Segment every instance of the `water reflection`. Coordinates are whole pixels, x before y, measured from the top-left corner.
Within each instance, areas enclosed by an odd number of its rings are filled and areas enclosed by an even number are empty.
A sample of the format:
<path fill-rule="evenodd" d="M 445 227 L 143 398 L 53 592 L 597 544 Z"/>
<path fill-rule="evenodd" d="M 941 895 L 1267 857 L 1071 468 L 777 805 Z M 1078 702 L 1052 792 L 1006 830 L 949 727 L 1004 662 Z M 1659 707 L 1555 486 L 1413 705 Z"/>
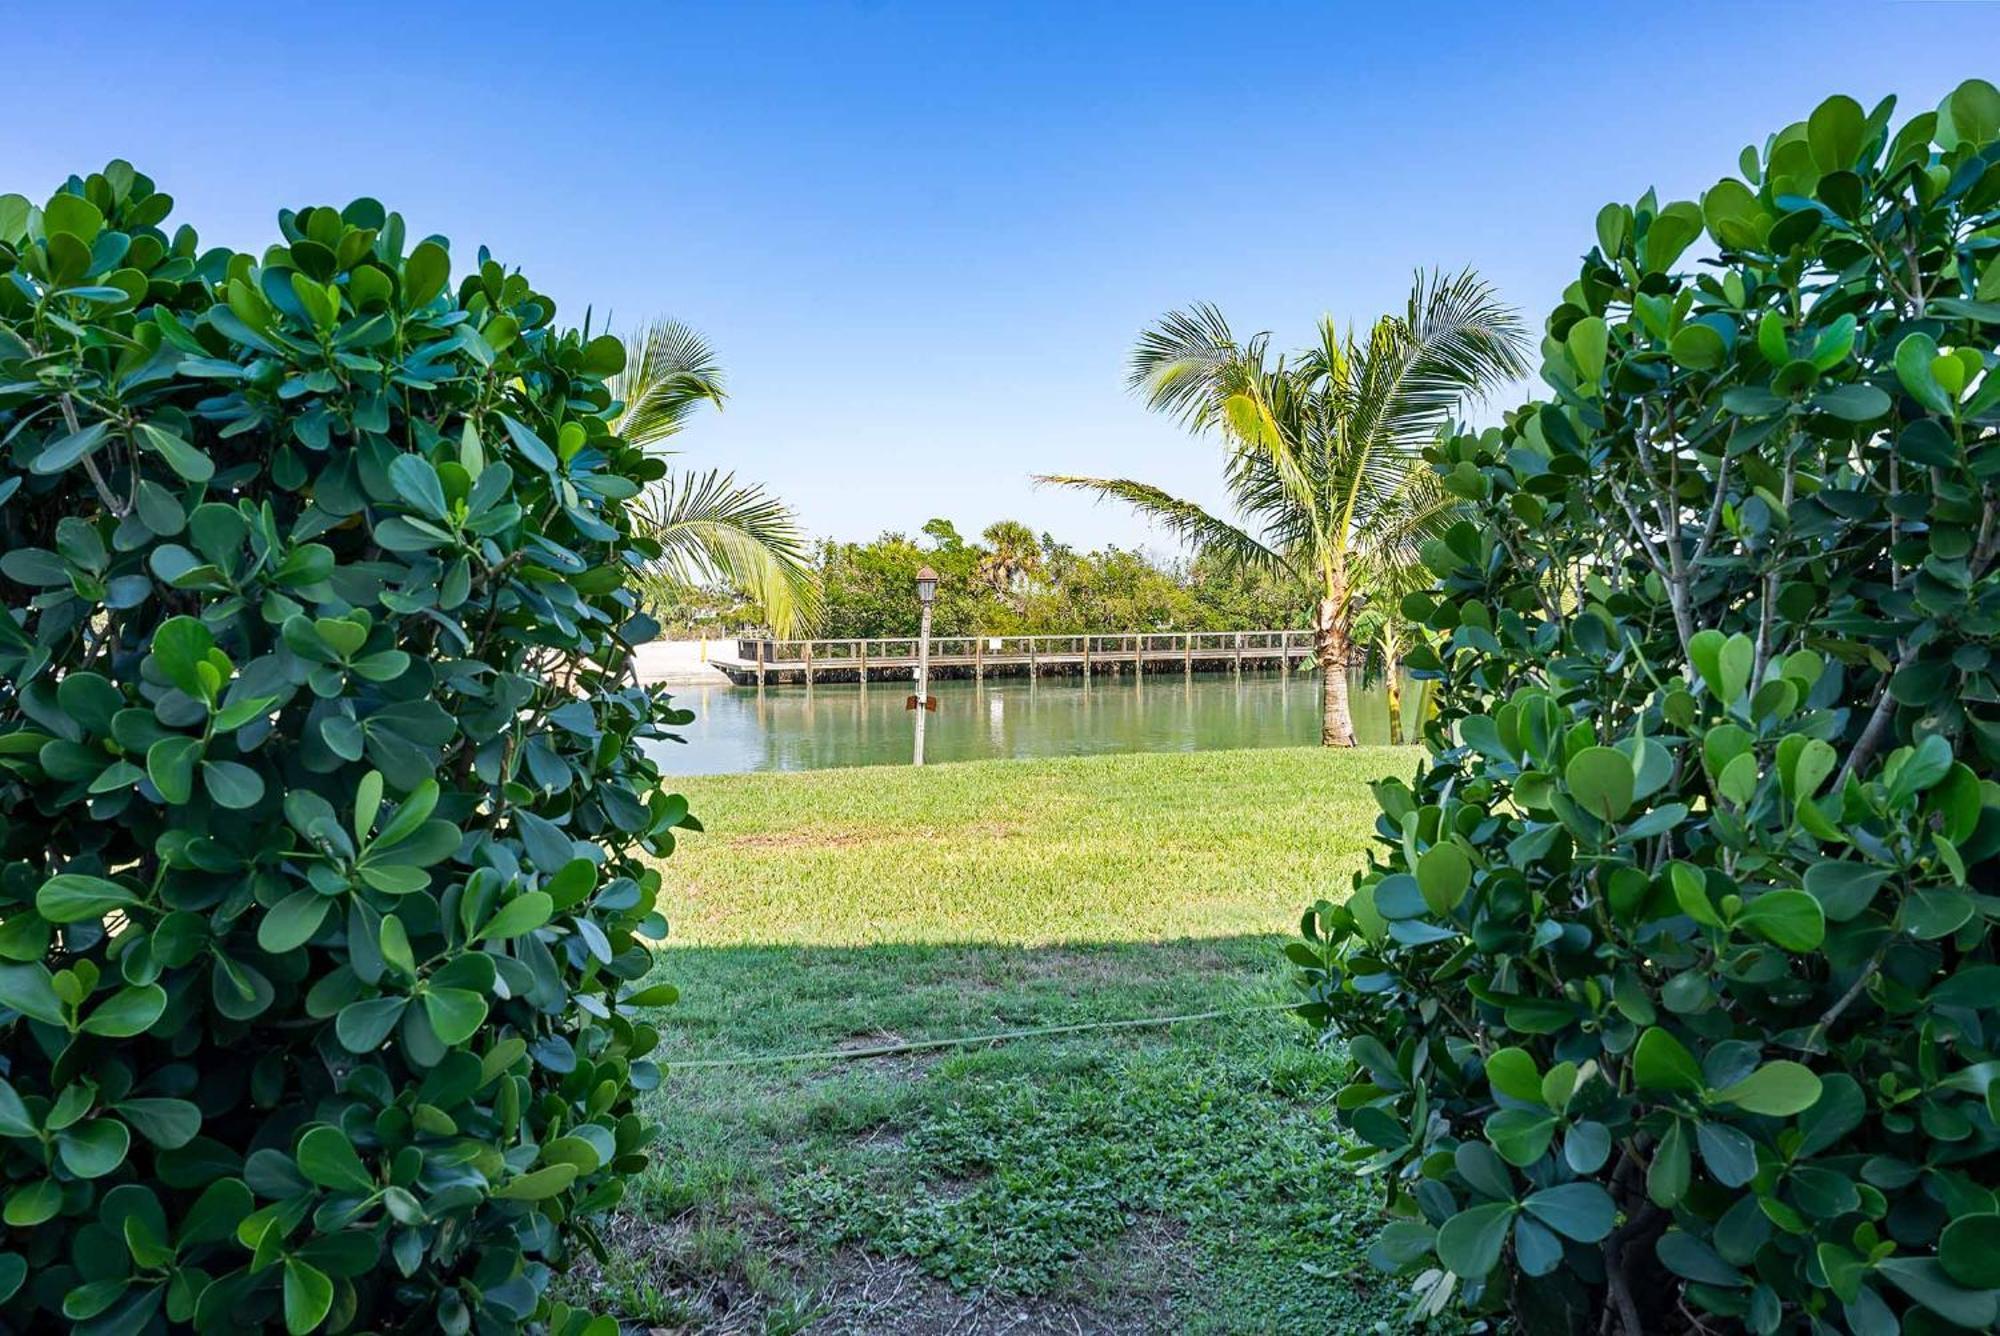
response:
<path fill-rule="evenodd" d="M 981 683 L 956 679 L 932 684 L 940 706 L 927 723 L 927 761 L 1303 745 L 1318 740 L 1320 683 L 1316 675 L 1252 673 L 1076 678 L 994 678 Z M 676 692 L 674 703 L 695 710 L 695 722 L 682 730 L 687 745 L 663 745 L 656 754 L 667 772 L 689 774 L 907 763 L 911 760 L 911 719 L 905 707 L 909 682 L 768 687 L 693 687 Z M 1379 684 L 1364 686 L 1358 673 L 1350 677 L 1357 740 L 1367 745 L 1390 742 L 1386 694 Z M 1413 713 L 1418 693 L 1407 683 L 1402 694 L 1406 715 Z"/>

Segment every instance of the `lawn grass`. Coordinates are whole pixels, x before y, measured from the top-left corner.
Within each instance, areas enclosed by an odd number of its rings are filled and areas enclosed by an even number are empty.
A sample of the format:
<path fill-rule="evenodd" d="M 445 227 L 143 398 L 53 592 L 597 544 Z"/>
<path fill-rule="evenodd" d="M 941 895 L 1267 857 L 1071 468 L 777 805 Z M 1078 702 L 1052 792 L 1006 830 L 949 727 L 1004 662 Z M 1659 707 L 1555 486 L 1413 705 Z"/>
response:
<path fill-rule="evenodd" d="M 1372 1232 L 1369 1188 L 1346 1169 L 1327 1103 L 1345 1068 L 1338 1054 L 1313 1049 L 1277 1005 L 1288 995 L 1279 945 L 1305 902 L 1342 889 L 1370 834 L 1369 779 L 1412 769 L 1415 753 L 1377 748 L 1161 754 L 690 779 L 681 784 L 707 828 L 669 859 L 663 903 L 674 929 L 657 976 L 680 986 L 683 1001 L 660 1016 L 669 1064 L 693 1064 L 1131 1018 L 1229 1011 L 1231 1015 L 1151 1028 L 1097 1030 L 851 1061 L 675 1066 L 648 1106 L 664 1137 L 617 1233 L 618 1260 L 591 1282 L 599 1298 L 638 1322 L 719 1330 L 913 1331 L 1360 1331 L 1392 1317 L 1397 1303 L 1360 1260 Z"/>

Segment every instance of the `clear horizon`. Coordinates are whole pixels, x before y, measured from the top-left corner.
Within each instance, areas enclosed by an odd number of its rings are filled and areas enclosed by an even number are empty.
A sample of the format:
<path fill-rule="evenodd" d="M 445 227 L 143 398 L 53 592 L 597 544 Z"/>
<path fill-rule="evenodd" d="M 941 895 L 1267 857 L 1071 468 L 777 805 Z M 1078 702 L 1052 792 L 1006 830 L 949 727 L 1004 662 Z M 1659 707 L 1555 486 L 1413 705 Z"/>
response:
<path fill-rule="evenodd" d="M 1219 501 L 1217 448 L 1148 413 L 1124 389 L 1124 360 L 1136 332 L 1166 309 L 1213 300 L 1242 334 L 1269 328 L 1280 347 L 1303 343 L 1320 314 L 1360 325 L 1401 304 L 1415 268 L 1475 266 L 1537 327 L 1589 246 L 1597 207 L 1645 191 L 1691 199 L 1733 169 L 1737 153 L 1834 94 L 1900 97 L 1899 118 L 1930 107 L 1964 77 L 1996 75 L 2000 6 L 1917 2 L 1683 7 L 1626 14 L 1595 6 L 1368 8 L 1286 5 L 1190 7 L 1114 13 L 1043 4 L 949 8 L 878 2 L 661 8 L 637 16 L 587 4 L 548 13 L 513 3 L 419 11 L 360 3 L 331 18 L 243 5 L 95 7 L 90 18 L 20 26 L 11 41 L 20 104 L 55 109 L 43 130 L 0 146 L 0 189 L 44 199 L 65 177 L 122 156 L 153 177 L 208 243 L 258 249 L 276 238 L 276 210 L 370 195 L 404 214 L 414 234 L 446 233 L 461 269 L 482 242 L 557 300 L 563 320 L 676 316 L 704 332 L 730 372 L 731 403 L 680 438 L 686 466 L 729 468 L 785 497 L 812 535 L 860 541 L 944 516 L 970 538 L 994 519 L 1017 519 L 1080 547 L 1178 548 L 1120 507 L 1030 485 L 1033 472 L 1133 475 L 1205 502 Z"/>

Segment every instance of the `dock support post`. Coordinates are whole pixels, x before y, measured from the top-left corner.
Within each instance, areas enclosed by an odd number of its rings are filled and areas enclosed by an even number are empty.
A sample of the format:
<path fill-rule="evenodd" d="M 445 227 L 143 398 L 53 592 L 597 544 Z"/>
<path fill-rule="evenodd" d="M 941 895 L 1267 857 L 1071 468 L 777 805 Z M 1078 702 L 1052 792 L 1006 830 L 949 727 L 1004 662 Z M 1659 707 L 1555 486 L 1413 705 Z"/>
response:
<path fill-rule="evenodd" d="M 1088 634 L 1083 639 L 1082 670 L 1083 679 L 1087 682 L 1091 675 L 1091 638 Z"/>
<path fill-rule="evenodd" d="M 764 685 L 766 673 L 766 658 L 768 642 L 762 639 L 758 640 L 756 679 L 760 688 Z"/>
<path fill-rule="evenodd" d="M 804 643 L 804 672 L 806 685 L 810 687 L 814 683 L 812 657 L 812 641 L 807 639 Z"/>
<path fill-rule="evenodd" d="M 865 686 L 867 679 L 868 669 L 867 660 L 867 649 L 868 643 L 866 639 L 862 639 L 859 643 L 859 682 Z"/>
<path fill-rule="evenodd" d="M 1031 637 L 1028 641 L 1029 649 L 1029 659 L 1030 677 L 1031 683 L 1038 675 L 1038 658 L 1035 639 Z"/>
<path fill-rule="evenodd" d="M 1243 633 L 1239 632 L 1235 634 L 1234 651 L 1234 671 L 1239 677 L 1242 671 L 1243 655 Z"/>
<path fill-rule="evenodd" d="M 985 636 L 979 636 L 974 638 L 975 682 L 983 682 L 984 673 L 983 666 L 983 655 L 985 640 Z"/>

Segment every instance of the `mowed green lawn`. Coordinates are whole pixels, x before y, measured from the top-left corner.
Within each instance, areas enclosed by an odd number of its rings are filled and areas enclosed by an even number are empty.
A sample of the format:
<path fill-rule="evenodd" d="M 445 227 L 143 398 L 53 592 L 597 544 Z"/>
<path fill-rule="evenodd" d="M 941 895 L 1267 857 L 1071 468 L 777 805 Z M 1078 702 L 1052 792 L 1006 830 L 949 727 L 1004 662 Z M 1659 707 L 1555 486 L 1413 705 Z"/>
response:
<path fill-rule="evenodd" d="M 688 779 L 679 785 L 706 826 L 668 861 L 664 907 L 674 928 L 657 975 L 682 989 L 681 1003 L 659 1014 L 670 1075 L 648 1107 L 663 1123 L 658 1155 L 615 1233 L 616 1262 L 582 1284 L 634 1322 L 717 1331 L 1171 1331 L 1366 1330 L 1395 1316 L 1397 1300 L 1365 1264 L 1372 1188 L 1347 1169 L 1329 1108 L 1345 1067 L 1337 1054 L 1314 1048 L 1279 1005 L 1289 996 L 1280 946 L 1312 898 L 1341 894 L 1371 835 L 1370 780 L 1415 769 L 1414 751 L 1289 749 L 996 762 Z M 844 1059 L 773 1062 L 776 1057 L 1212 1011 L 1231 1015 Z"/>

